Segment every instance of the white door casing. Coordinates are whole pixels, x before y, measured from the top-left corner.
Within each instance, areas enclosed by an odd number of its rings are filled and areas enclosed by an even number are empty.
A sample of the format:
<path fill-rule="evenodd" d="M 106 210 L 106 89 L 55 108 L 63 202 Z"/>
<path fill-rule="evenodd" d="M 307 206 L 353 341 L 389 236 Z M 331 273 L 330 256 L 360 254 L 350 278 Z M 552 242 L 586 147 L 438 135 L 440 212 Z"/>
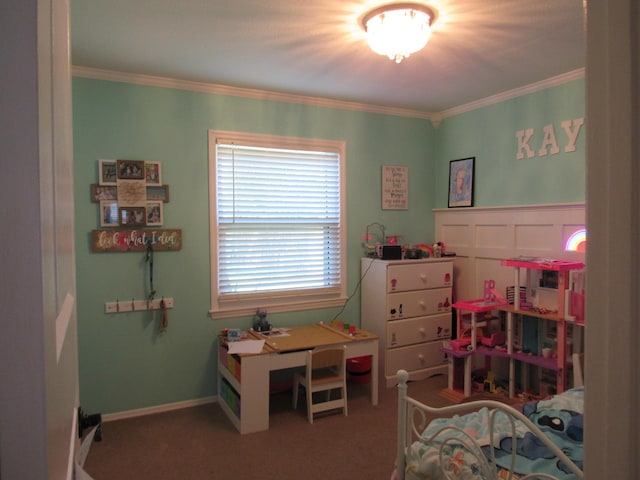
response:
<path fill-rule="evenodd" d="M 0 346 L 0 477 L 6 480 L 73 479 L 73 455 L 77 442 L 78 371 L 74 229 L 72 121 L 69 40 L 69 0 L 8 0 L 3 3 L 0 18 L 0 60 L 4 66 L 0 74 L 0 148 L 2 163 L 0 198 L 0 221 L 3 227 L 3 238 L 0 250 L 0 304 L 2 308 Z"/>

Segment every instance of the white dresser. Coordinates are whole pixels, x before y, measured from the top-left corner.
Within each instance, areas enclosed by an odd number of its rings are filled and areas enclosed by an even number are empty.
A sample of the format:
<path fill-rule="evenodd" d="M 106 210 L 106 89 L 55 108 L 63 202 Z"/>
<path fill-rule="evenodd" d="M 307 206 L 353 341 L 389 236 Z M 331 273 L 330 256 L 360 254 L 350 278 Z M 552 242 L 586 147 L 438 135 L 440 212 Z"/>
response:
<path fill-rule="evenodd" d="M 380 369 L 384 374 L 387 387 L 395 385 L 397 369 L 408 370 L 410 380 L 423 379 L 438 373 L 447 373 L 447 358 L 441 350 L 443 339 L 451 338 L 452 312 L 453 259 L 444 257 L 418 260 L 386 260 L 363 258 L 361 262 L 362 289 L 361 296 L 361 325 L 363 329 L 379 335 L 379 349 Z"/>

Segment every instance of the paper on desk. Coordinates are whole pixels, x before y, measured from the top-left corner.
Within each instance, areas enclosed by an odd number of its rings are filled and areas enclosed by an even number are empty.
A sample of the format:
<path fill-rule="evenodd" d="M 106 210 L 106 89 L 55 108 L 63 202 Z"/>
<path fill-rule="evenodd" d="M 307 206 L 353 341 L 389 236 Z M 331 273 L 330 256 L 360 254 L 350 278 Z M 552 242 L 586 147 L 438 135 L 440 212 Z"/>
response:
<path fill-rule="evenodd" d="M 260 353 L 264 346 L 265 340 L 242 340 L 240 341 L 232 342 L 228 342 L 229 352 L 230 354 L 247 353 Z"/>
<path fill-rule="evenodd" d="M 262 335 L 270 338 L 279 337 L 291 336 L 288 332 L 291 330 L 290 329 L 280 328 L 281 329 L 276 328 L 269 331 L 262 332 L 258 332 Z"/>

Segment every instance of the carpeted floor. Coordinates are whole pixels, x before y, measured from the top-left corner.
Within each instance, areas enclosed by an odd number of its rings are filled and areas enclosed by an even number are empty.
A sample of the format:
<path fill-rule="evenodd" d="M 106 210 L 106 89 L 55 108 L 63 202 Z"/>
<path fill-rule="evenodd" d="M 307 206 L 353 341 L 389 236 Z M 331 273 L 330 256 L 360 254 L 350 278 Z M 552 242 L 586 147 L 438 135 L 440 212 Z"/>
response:
<path fill-rule="evenodd" d="M 269 431 L 240 435 L 216 403 L 159 414 L 108 422 L 103 425 L 102 442 L 93 442 L 84 467 L 94 480 L 230 480 L 357 479 L 388 479 L 393 471 L 396 443 L 397 405 L 397 389 L 380 386 L 380 403 L 375 407 L 370 404 L 367 386 L 348 384 L 348 417 L 331 413 L 315 417 L 314 424 L 307 423 L 305 402 L 301 400 L 296 411 L 291 408 L 291 391 L 271 395 L 270 407 L 270 427 Z M 453 403 L 438 394 L 447 384 L 447 377 L 441 375 L 409 384 L 409 394 L 430 405 L 443 406 Z"/>

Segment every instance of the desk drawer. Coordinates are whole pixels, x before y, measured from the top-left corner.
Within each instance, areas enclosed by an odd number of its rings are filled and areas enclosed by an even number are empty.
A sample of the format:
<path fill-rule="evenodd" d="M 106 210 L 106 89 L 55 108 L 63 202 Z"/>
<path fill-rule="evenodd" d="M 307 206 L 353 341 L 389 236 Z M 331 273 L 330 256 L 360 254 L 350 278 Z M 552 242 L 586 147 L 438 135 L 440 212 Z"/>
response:
<path fill-rule="evenodd" d="M 430 367 L 443 365 L 447 363 L 447 359 L 445 354 L 439 349 L 443 346 L 441 341 L 433 342 L 406 347 L 403 347 L 387 350 L 386 357 L 385 375 L 395 375 L 400 368 L 410 372 L 412 371 Z"/>
<path fill-rule="evenodd" d="M 447 287 L 451 287 L 453 280 L 453 261 L 435 261 L 410 264 L 389 265 L 387 273 L 387 292 L 401 292 L 405 291 Z"/>
<path fill-rule="evenodd" d="M 429 315 L 441 313 L 451 312 L 451 299 L 452 291 L 450 287 L 427 290 L 423 290 L 399 293 L 395 293 L 387 295 L 387 318 L 391 320 Z"/>
<path fill-rule="evenodd" d="M 387 323 L 387 346 L 390 348 L 400 347 L 418 343 L 440 340 L 450 338 L 451 334 L 451 324 L 452 320 L 451 313 L 446 313 L 427 317 L 420 317 L 404 320 L 397 320 Z"/>

